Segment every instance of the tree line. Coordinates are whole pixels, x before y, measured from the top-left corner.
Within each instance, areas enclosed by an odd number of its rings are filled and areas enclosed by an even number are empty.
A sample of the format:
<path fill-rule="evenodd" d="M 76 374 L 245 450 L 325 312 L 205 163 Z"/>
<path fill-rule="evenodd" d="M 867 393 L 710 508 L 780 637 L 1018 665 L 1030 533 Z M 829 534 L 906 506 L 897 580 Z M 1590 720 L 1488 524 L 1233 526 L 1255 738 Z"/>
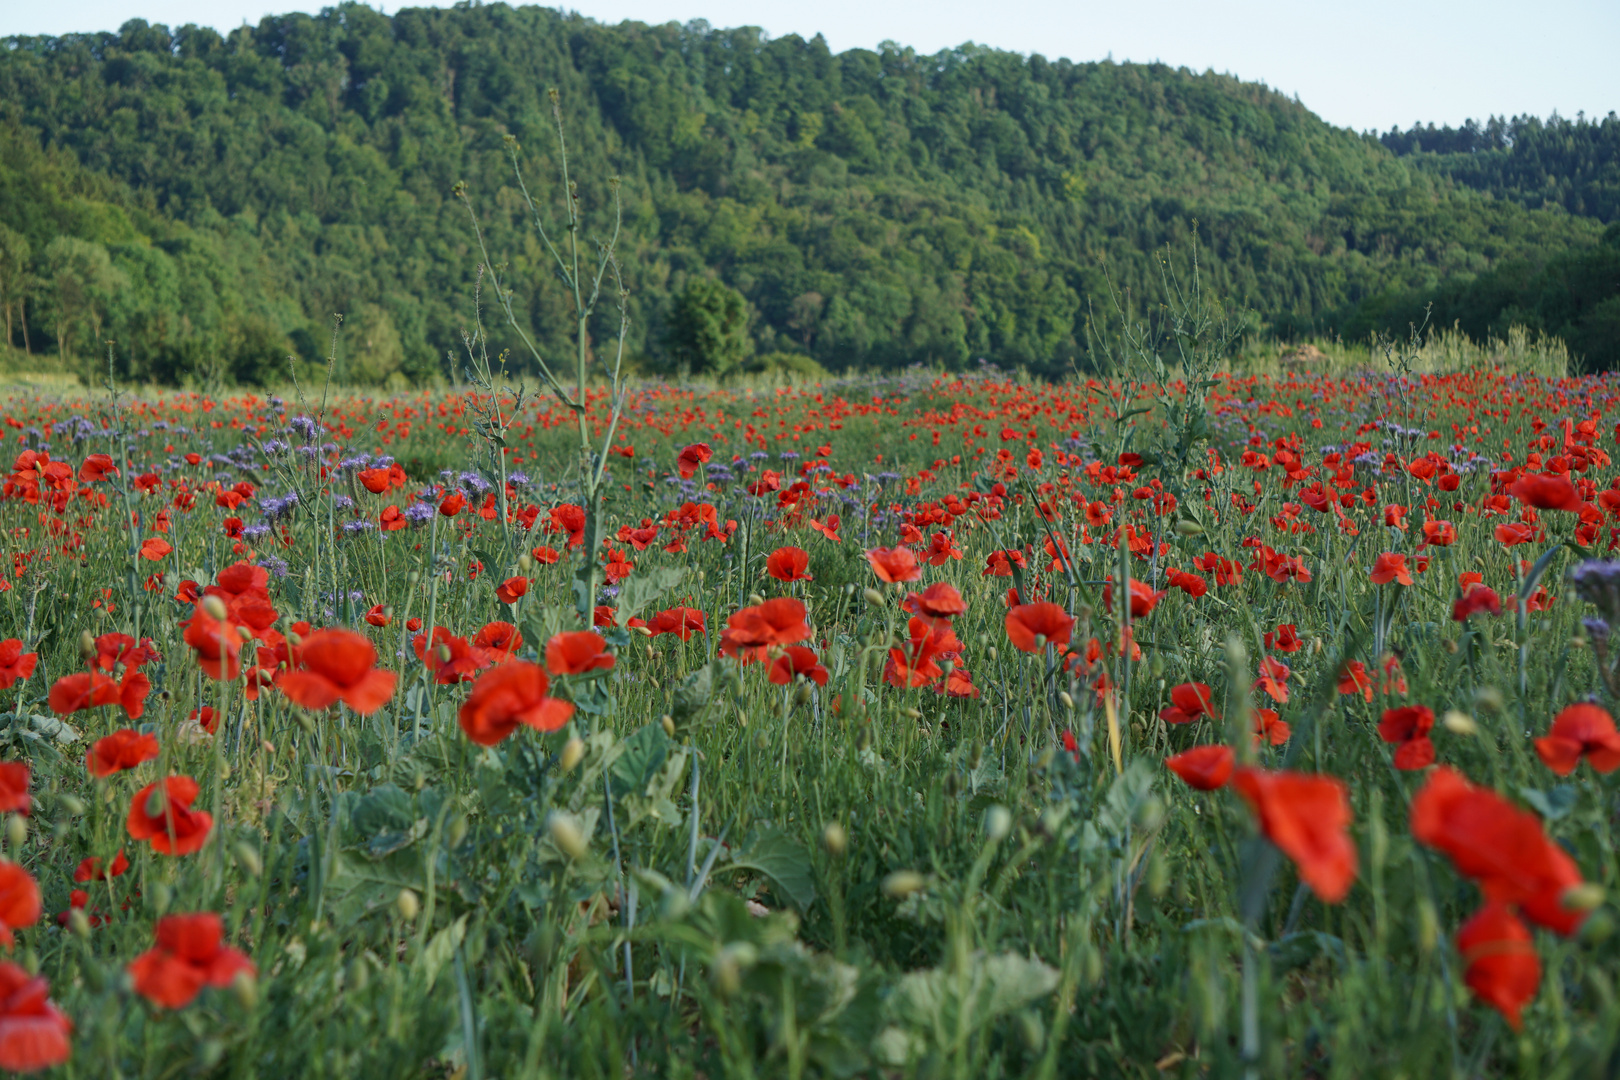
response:
<path fill-rule="evenodd" d="M 548 9 L 495 4 L 381 13 L 348 3 L 316 15 L 279 15 L 229 33 L 128 22 L 116 33 L 6 39 L 0 59 L 0 298 L 11 347 L 100 365 L 109 340 L 118 369 L 137 379 L 279 381 L 293 367 L 324 363 L 336 314 L 344 316 L 335 362 L 346 381 L 385 384 L 453 375 L 473 326 L 478 245 L 455 185 L 463 180 L 492 256 L 519 285 L 518 319 L 546 351 L 562 351 L 572 327 L 506 156 L 511 136 L 531 194 L 555 220 L 561 196 L 547 88 L 557 87 L 588 234 L 611 228 L 608 178 L 621 178 L 632 360 L 651 372 L 749 364 L 959 368 L 981 357 L 1052 373 L 1089 362 L 1088 328 L 1120 303 L 1141 311 L 1162 299 L 1164 252 L 1197 249 L 1203 282 L 1280 338 L 1378 326 L 1401 318 L 1405 303 L 1518 267 L 1513 283 L 1602 248 L 1603 224 L 1590 212 L 1486 190 L 1378 139 L 1326 125 L 1299 103 L 1258 84 L 1158 65 L 1071 62 L 968 46 L 927 56 L 899 46 L 834 54 L 822 40 L 692 24 L 610 26 Z M 594 327 L 593 349 L 612 347 L 617 314 Z"/>

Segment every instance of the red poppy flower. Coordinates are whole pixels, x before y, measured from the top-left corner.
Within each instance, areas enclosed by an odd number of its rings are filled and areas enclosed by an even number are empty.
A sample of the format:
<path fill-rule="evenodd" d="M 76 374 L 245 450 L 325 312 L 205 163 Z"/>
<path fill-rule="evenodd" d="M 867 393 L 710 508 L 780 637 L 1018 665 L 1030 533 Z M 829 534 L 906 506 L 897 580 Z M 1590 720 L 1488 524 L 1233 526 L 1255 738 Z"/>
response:
<path fill-rule="evenodd" d="M 223 944 L 223 923 L 218 913 L 206 913 L 167 915 L 157 922 L 155 946 L 135 958 L 127 967 L 136 991 L 154 1004 L 170 1009 L 180 1009 L 191 1003 L 205 986 L 225 988 L 241 973 L 256 974 L 256 968 L 242 952 Z"/>
<path fill-rule="evenodd" d="M 1535 527 L 1529 524 L 1521 522 L 1515 522 L 1497 526 L 1492 532 L 1497 541 L 1508 547 L 1530 542 L 1535 538 Z"/>
<path fill-rule="evenodd" d="M 1361 661 L 1352 660 L 1341 666 L 1338 674 L 1337 689 L 1341 695 L 1363 694 L 1364 700 L 1370 702 L 1373 694 L 1372 678 Z"/>
<path fill-rule="evenodd" d="M 26 762 L 0 762 L 0 813 L 20 813 L 25 815 L 29 814 L 31 806 L 30 786 L 31 782 L 30 765 Z"/>
<path fill-rule="evenodd" d="M 922 573 L 921 568 L 914 553 L 903 546 L 894 548 L 875 548 L 867 551 L 866 556 L 874 572 L 880 580 L 890 583 L 920 580 Z"/>
<path fill-rule="evenodd" d="M 1263 741 L 1275 747 L 1288 741 L 1291 735 L 1291 729 L 1289 724 L 1280 720 L 1279 713 L 1272 709 L 1257 708 L 1251 711 L 1251 717 L 1254 728 L 1256 745 Z"/>
<path fill-rule="evenodd" d="M 1067 645 L 1072 635 L 1074 620 L 1060 605 L 1048 602 L 1037 602 L 1013 607 L 1006 613 L 1004 625 L 1010 642 L 1022 652 L 1038 652 L 1044 644 Z M 1043 644 L 1037 644 L 1037 638 L 1043 638 Z"/>
<path fill-rule="evenodd" d="M 538 665 L 524 661 L 510 661 L 494 668 L 478 678 L 458 713 L 458 721 L 469 739 L 481 746 L 493 746 L 507 737 L 521 724 L 546 732 L 561 729 L 573 714 L 574 706 L 568 702 L 548 697 L 549 681 L 545 670 Z"/>
<path fill-rule="evenodd" d="M 1209 745 L 1197 747 L 1166 759 L 1165 764 L 1190 787 L 1204 791 L 1214 790 L 1224 786 L 1232 775 L 1235 765 L 1235 755 L 1231 747 L 1224 745 Z"/>
<path fill-rule="evenodd" d="M 727 627 L 721 632 L 722 656 L 739 656 L 745 662 L 762 660 L 769 646 L 795 644 L 810 636 L 810 631 L 805 622 L 806 609 L 802 602 L 793 598 L 776 598 L 759 605 L 743 608 L 728 619 Z"/>
<path fill-rule="evenodd" d="M 522 597 L 527 594 L 529 587 L 529 579 L 519 576 L 515 576 L 507 579 L 496 588 L 496 595 L 500 602 L 507 604 L 514 604 Z"/>
<path fill-rule="evenodd" d="M 0 641 L 0 690 L 8 689 L 20 681 L 24 681 L 32 675 L 37 663 L 37 653 L 23 651 L 20 639 L 13 638 Z"/>
<path fill-rule="evenodd" d="M 614 667 L 617 658 L 605 651 L 606 641 L 602 636 L 591 631 L 573 631 L 556 634 L 547 641 L 545 652 L 545 661 L 548 674 L 552 676 L 575 675 L 595 670 L 608 670 Z"/>
<path fill-rule="evenodd" d="M 356 477 L 362 486 L 370 493 L 379 495 L 388 492 L 392 484 L 392 476 L 387 468 L 369 468 L 357 472 Z"/>
<path fill-rule="evenodd" d="M 1465 982 L 1480 999 L 1499 1011 L 1515 1032 L 1521 1029 L 1520 1011 L 1537 993 L 1541 976 L 1541 966 L 1529 929 L 1502 903 L 1489 903 L 1460 928 L 1456 937 L 1456 946 L 1466 965 Z"/>
<path fill-rule="evenodd" d="M 370 608 L 364 617 L 368 624 L 379 628 L 389 626 L 393 620 L 390 609 L 379 603 Z"/>
<path fill-rule="evenodd" d="M 240 675 L 240 654 L 243 640 L 233 623 L 214 619 L 199 606 L 194 614 L 185 624 L 183 639 L 194 651 L 200 668 L 212 679 L 234 680 Z"/>
<path fill-rule="evenodd" d="M 1171 691 L 1172 705 L 1160 711 L 1159 717 L 1167 723 L 1176 724 L 1192 723 L 1200 716 L 1208 715 L 1213 719 L 1220 719 L 1213 709 L 1211 688 L 1205 683 L 1190 682 L 1175 686 Z"/>
<path fill-rule="evenodd" d="M 1433 546 L 1450 546 L 1456 542 L 1456 531 L 1452 522 L 1432 520 L 1424 523 L 1422 528 L 1424 539 L 1420 547 Z"/>
<path fill-rule="evenodd" d="M 22 968 L 9 962 L 0 962 L 0 1069 L 18 1073 L 37 1071 L 67 1062 L 71 1053 L 70 1037 L 74 1027 L 71 1022 L 48 998 L 48 983 L 44 978 L 31 976 Z"/>
<path fill-rule="evenodd" d="M 1303 647 L 1303 643 L 1297 634 L 1296 626 L 1292 624 L 1279 624 L 1274 632 L 1266 632 L 1263 636 L 1264 645 L 1267 650 L 1285 653 L 1297 652 Z"/>
<path fill-rule="evenodd" d="M 149 537 L 140 546 L 139 553 L 142 558 L 149 561 L 160 561 L 164 558 L 173 550 L 172 545 L 160 537 Z"/>
<path fill-rule="evenodd" d="M 131 635 L 119 633 L 107 633 L 94 639 L 96 654 L 93 665 L 101 670 L 111 672 L 121 663 L 128 668 L 139 668 L 152 660 L 160 658 L 155 646 L 149 637 L 138 644 Z"/>
<path fill-rule="evenodd" d="M 580 548 L 584 541 L 585 515 L 583 508 L 575 504 L 570 503 L 561 505 L 548 512 L 553 530 L 568 532 L 567 548 L 572 549 Z"/>
<path fill-rule="evenodd" d="M 102 859 L 94 856 L 87 857 L 79 862 L 72 879 L 78 883 L 108 879 L 121 875 L 127 871 L 130 865 L 125 853 L 121 847 L 110 865 L 104 868 Z"/>
<path fill-rule="evenodd" d="M 147 785 L 134 795 L 126 823 L 128 832 L 133 839 L 150 841 L 153 850 L 159 853 L 182 856 L 199 850 L 207 840 L 212 824 L 212 814 L 189 809 L 200 790 L 196 781 L 187 775 L 169 776 L 162 784 L 162 791 L 157 782 Z"/>
<path fill-rule="evenodd" d="M 1537 753 L 1546 766 L 1559 776 L 1566 776 L 1573 772 L 1583 755 L 1598 773 L 1608 773 L 1620 766 L 1620 734 L 1610 713 L 1597 704 L 1577 703 L 1562 710 L 1555 718 L 1547 736 L 1533 740 Z"/>
<path fill-rule="evenodd" d="M 677 457 L 677 468 L 682 479 L 691 479 L 699 467 L 712 459 L 712 451 L 708 444 L 699 442 L 685 447 Z"/>
<path fill-rule="evenodd" d="M 1152 589 L 1146 582 L 1132 577 L 1129 584 L 1130 600 L 1130 614 L 1133 619 L 1143 618 L 1150 614 L 1157 604 L 1168 593 Z M 1110 578 L 1104 585 L 1103 594 L 1105 609 L 1112 613 L 1113 583 Z"/>
<path fill-rule="evenodd" d="M 1489 900 L 1517 905 L 1532 921 L 1568 936 L 1580 927 L 1588 912 L 1564 908 L 1562 901 L 1567 890 L 1583 882 L 1578 868 L 1564 849 L 1546 836 L 1537 817 L 1513 806 L 1493 791 L 1473 786 L 1459 772 L 1445 765 L 1434 770 L 1411 802 L 1411 830 L 1416 839 L 1447 854 L 1459 872 L 1477 882 Z"/>
<path fill-rule="evenodd" d="M 532 557 L 539 563 L 549 565 L 557 563 L 559 559 L 559 553 L 549 546 L 542 545 L 534 548 L 531 553 Z"/>
<path fill-rule="evenodd" d="M 1296 864 L 1301 878 L 1324 902 L 1337 903 L 1347 895 L 1357 873 L 1357 857 L 1354 843 L 1347 830 L 1352 818 L 1345 784 L 1334 777 L 1287 771 L 1267 772 L 1250 766 L 1236 770 L 1233 786 L 1256 813 L 1262 833 Z"/>
<path fill-rule="evenodd" d="M 809 559 L 808 553 L 802 549 L 794 546 L 786 546 L 775 549 L 767 559 L 766 566 L 767 573 L 772 577 L 783 582 L 792 582 L 802 580 L 813 580 L 813 576 L 805 572 L 807 568 Z"/>
<path fill-rule="evenodd" d="M 962 560 L 963 554 L 948 532 L 937 532 L 931 535 L 929 547 L 923 552 L 922 559 L 930 565 L 936 567 L 944 565 L 950 559 Z"/>
<path fill-rule="evenodd" d="M 1267 656 L 1261 659 L 1258 668 L 1258 677 L 1252 688 L 1263 690 L 1275 703 L 1284 704 L 1289 700 L 1287 681 L 1291 674 L 1291 668 L 1273 657 Z"/>
<path fill-rule="evenodd" d="M 674 634 L 682 641 L 689 640 L 694 632 L 703 633 L 706 623 L 705 614 L 702 610 L 683 606 L 677 606 L 657 613 L 647 624 L 651 637 L 667 633 Z"/>
<path fill-rule="evenodd" d="M 1497 592 L 1484 584 L 1474 583 L 1465 587 L 1462 596 L 1454 603 L 1452 616 L 1455 621 L 1463 622 L 1473 615 L 1483 611 L 1493 616 L 1500 616 L 1504 608 Z"/>
<path fill-rule="evenodd" d="M 481 669 L 490 666 L 491 660 L 484 650 L 468 642 L 465 638 L 454 636 L 445 627 L 434 627 L 430 647 L 428 635 L 419 633 L 412 639 L 415 654 L 433 674 L 435 683 L 447 685 L 472 680 Z"/>
<path fill-rule="evenodd" d="M 829 674 L 812 649 L 801 646 L 789 646 L 769 665 L 768 678 L 772 684 L 787 685 L 793 682 L 794 676 L 802 676 L 822 687 L 828 682 Z"/>
<path fill-rule="evenodd" d="M 9 949 L 14 943 L 13 931 L 33 925 L 41 915 L 41 899 L 38 885 L 30 874 L 18 863 L 0 859 L 0 943 Z"/>
<path fill-rule="evenodd" d="M 322 710 L 340 700 L 361 715 L 373 714 L 392 697 L 398 677 L 394 672 L 375 668 L 377 653 L 370 641 L 361 634 L 340 628 L 318 630 L 303 640 L 301 647 L 301 667 L 276 674 L 275 684 L 285 696 L 305 709 Z"/>
<path fill-rule="evenodd" d="M 1583 503 L 1578 491 L 1567 477 L 1527 474 L 1519 478 L 1509 489 L 1510 493 L 1524 505 L 1540 510 L 1578 511 Z"/>
<path fill-rule="evenodd" d="M 95 742 L 86 753 L 86 764 L 91 775 L 99 779 L 133 768 L 146 761 L 156 758 L 160 751 L 158 739 L 154 734 L 145 734 L 129 729 L 121 729 Z"/>
<path fill-rule="evenodd" d="M 48 699 L 49 707 L 58 715 L 67 715 L 84 709 L 119 703 L 119 684 L 108 676 L 91 672 L 77 672 L 59 678 L 52 686 Z"/>
<path fill-rule="evenodd" d="M 1378 556 L 1370 574 L 1371 581 L 1375 584 L 1387 584 L 1393 582 L 1406 586 L 1413 585 L 1413 579 L 1407 565 L 1405 555 L 1385 552 Z"/>
<path fill-rule="evenodd" d="M 484 650 L 492 663 L 501 663 L 511 658 L 524 645 L 524 639 L 517 627 L 510 623 L 496 620 L 488 623 L 478 631 L 471 642 L 474 647 Z"/>
<path fill-rule="evenodd" d="M 943 654 L 959 651 L 960 645 L 946 624 L 913 616 L 908 620 L 909 640 L 903 647 L 890 648 L 884 674 L 885 680 L 892 685 L 903 687 L 918 687 L 931 684 L 945 673 L 937 661 Z M 943 636 L 938 632 L 943 627 Z"/>
<path fill-rule="evenodd" d="M 917 593 L 909 593 L 902 606 L 907 612 L 932 618 L 950 619 L 965 613 L 967 605 L 958 590 L 948 583 L 938 582 Z"/>
<path fill-rule="evenodd" d="M 1384 710 L 1378 729 L 1381 738 L 1385 743 L 1399 744 L 1394 756 L 1394 766 L 1401 770 L 1415 770 L 1425 768 L 1435 761 L 1435 749 L 1429 734 L 1433 727 L 1435 718 L 1431 708 L 1421 705 L 1409 705 Z"/>

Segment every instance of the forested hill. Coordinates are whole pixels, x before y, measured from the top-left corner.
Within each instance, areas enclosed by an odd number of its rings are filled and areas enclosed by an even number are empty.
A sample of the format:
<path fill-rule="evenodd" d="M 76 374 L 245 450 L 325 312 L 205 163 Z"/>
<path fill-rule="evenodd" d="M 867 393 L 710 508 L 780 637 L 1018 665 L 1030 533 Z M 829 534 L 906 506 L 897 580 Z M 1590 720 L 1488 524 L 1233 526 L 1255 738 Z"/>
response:
<path fill-rule="evenodd" d="M 754 353 L 807 353 L 829 367 L 968 362 L 977 357 L 1057 371 L 1086 353 L 1086 312 L 1109 310 L 1107 279 L 1141 304 L 1156 296 L 1164 248 L 1184 254 L 1196 221 L 1205 281 L 1282 335 L 1337 326 L 1507 263 L 1533 267 L 1598 245 L 1599 221 L 1479 193 L 1368 138 L 1324 124 L 1303 105 L 1259 85 L 1159 66 L 1054 61 L 968 46 L 929 57 L 904 49 L 831 53 L 823 41 L 693 26 L 606 25 L 547 9 L 496 4 L 381 14 L 360 5 L 267 19 L 229 34 L 128 23 L 118 33 L 8 39 L 0 54 L 0 288 L 12 344 L 83 359 L 108 338 L 131 374 L 169 380 L 215 373 L 246 381 L 283 378 L 285 353 L 323 357 L 332 313 L 345 313 L 341 373 L 354 382 L 442 373 L 470 323 L 477 252 L 467 214 L 451 193 L 465 179 L 496 260 L 510 260 L 540 341 L 557 351 L 569 325 L 503 154 L 503 135 L 519 139 L 529 185 L 549 213 L 559 207 L 547 88 L 559 88 L 580 195 L 600 233 L 609 174 L 623 175 L 635 354 L 649 368 L 668 362 L 676 308 L 713 299 L 715 278 L 744 297 Z"/>

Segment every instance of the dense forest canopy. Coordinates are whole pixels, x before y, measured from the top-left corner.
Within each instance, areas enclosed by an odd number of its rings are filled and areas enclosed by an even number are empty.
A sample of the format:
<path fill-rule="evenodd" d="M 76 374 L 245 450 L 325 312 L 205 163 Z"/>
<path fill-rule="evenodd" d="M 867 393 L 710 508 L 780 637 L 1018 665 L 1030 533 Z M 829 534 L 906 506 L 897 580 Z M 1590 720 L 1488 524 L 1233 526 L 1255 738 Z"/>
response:
<path fill-rule="evenodd" d="M 1542 311 L 1547 273 L 1607 273 L 1620 238 L 1605 240 L 1595 211 L 1526 178 L 1563 160 L 1549 149 L 1493 186 L 1321 121 L 1302 104 L 1257 84 L 1157 65 L 1070 62 L 967 46 L 928 57 L 898 46 L 833 54 L 823 41 L 693 25 L 606 24 L 548 9 L 498 4 L 382 13 L 349 3 L 313 17 L 294 13 L 230 32 L 129 22 L 117 33 L 7 39 L 0 51 L 0 300 L 11 345 L 85 364 L 111 339 L 121 367 L 136 378 L 281 380 L 289 353 L 308 363 L 326 355 L 334 312 L 344 314 L 338 374 L 353 383 L 426 378 L 447 372 L 472 322 L 478 251 L 468 213 L 451 192 L 464 179 L 494 259 L 509 264 L 528 326 L 547 350 L 562 352 L 570 319 L 505 157 L 504 136 L 517 138 L 528 187 L 555 223 L 560 194 L 547 88 L 559 89 L 574 178 L 594 236 L 611 226 L 607 178 L 622 176 L 633 358 L 650 369 L 688 363 L 680 328 L 724 324 L 747 336 L 735 356 L 808 356 L 831 368 L 927 363 L 957 368 L 978 357 L 1055 372 L 1086 360 L 1088 317 L 1111 311 L 1115 292 L 1142 306 L 1158 297 L 1166 248 L 1185 259 L 1195 227 L 1203 281 L 1279 337 L 1399 324 L 1420 299 L 1489 279 L 1512 296 L 1467 325 L 1472 332 L 1496 331 L 1504 318 L 1551 330 L 1580 331 L 1620 287 L 1597 279 L 1576 310 Z M 1607 191 L 1616 158 L 1612 117 L 1594 137 L 1579 191 Z M 597 347 L 618 331 L 616 313 L 604 312 Z M 711 278 L 741 298 L 712 297 Z M 693 316 L 694 295 L 714 310 Z"/>

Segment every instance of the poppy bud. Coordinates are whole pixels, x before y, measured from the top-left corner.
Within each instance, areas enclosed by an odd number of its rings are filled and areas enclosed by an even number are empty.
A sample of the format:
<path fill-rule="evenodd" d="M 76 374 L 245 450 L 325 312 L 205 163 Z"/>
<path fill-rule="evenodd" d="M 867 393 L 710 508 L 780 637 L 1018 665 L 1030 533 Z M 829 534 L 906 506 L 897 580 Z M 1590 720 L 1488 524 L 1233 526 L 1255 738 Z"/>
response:
<path fill-rule="evenodd" d="M 1494 714 L 1500 714 L 1505 707 L 1505 700 L 1500 690 L 1493 686 L 1483 686 L 1476 691 L 1475 702 L 1479 711 Z"/>
<path fill-rule="evenodd" d="M 752 593 L 748 598 L 750 606 L 757 606 L 761 605 L 765 602 L 764 597 L 757 593 Z"/>
<path fill-rule="evenodd" d="M 824 828 L 822 836 L 823 846 L 829 854 L 835 857 L 841 857 L 847 849 L 847 835 L 845 830 L 837 821 L 827 823 Z"/>
<path fill-rule="evenodd" d="M 811 690 L 809 684 L 803 681 L 803 676 L 799 675 L 794 677 L 800 681 L 794 692 L 793 697 L 795 704 L 802 706 L 809 703 L 811 696 Z"/>
<path fill-rule="evenodd" d="M 210 594 L 202 598 L 199 605 L 208 616 L 216 621 L 223 621 L 227 615 L 227 609 L 225 604 L 218 596 Z"/>
<path fill-rule="evenodd" d="M 11 814 L 7 822 L 7 839 L 14 850 L 20 848 L 26 843 L 28 831 L 26 818 L 20 814 Z"/>
<path fill-rule="evenodd" d="M 356 992 L 364 991 L 369 982 L 370 969 L 363 957 L 355 956 L 347 966 L 345 974 L 345 983 Z"/>
<path fill-rule="evenodd" d="M 98 653 L 94 636 L 86 630 L 81 632 L 79 639 L 79 650 L 81 659 L 87 662 L 96 659 Z"/>
<path fill-rule="evenodd" d="M 82 939 L 88 938 L 91 931 L 91 925 L 82 908 L 75 907 L 70 909 L 68 917 L 68 927 L 71 933 Z"/>
<path fill-rule="evenodd" d="M 665 714 L 660 717 L 660 724 L 667 736 L 672 739 L 676 736 L 676 728 L 672 717 L 668 714 Z"/>
<path fill-rule="evenodd" d="M 588 841 L 581 831 L 577 822 L 572 815 L 558 812 L 552 814 L 549 825 L 549 832 L 552 840 L 561 851 L 570 858 L 577 861 L 585 857 L 589 851 Z"/>
<path fill-rule="evenodd" d="M 1043 649 L 1047 643 L 1048 640 L 1045 634 L 1036 634 L 1034 638 L 1034 644 L 1037 651 Z"/>
<path fill-rule="evenodd" d="M 883 892 L 892 899 L 902 900 L 925 887 L 927 881 L 921 874 L 911 870 L 898 870 L 891 873 L 884 878 L 882 885 Z"/>
<path fill-rule="evenodd" d="M 233 995 L 244 1010 L 252 1010 L 258 1003 L 257 982 L 253 975 L 246 971 L 240 971 L 232 980 L 230 988 Z"/>
<path fill-rule="evenodd" d="M 61 806 L 70 814 L 75 816 L 84 814 L 87 809 L 87 805 L 75 795 L 64 793 L 59 799 Z"/>
<path fill-rule="evenodd" d="M 1007 837 L 1011 830 L 1012 822 L 1012 816 L 1005 806 L 996 804 L 989 807 L 986 811 L 984 819 L 984 829 L 986 837 L 991 843 L 998 843 Z"/>
<path fill-rule="evenodd" d="M 534 565 L 534 561 L 532 557 L 528 552 L 524 552 L 519 558 L 517 563 L 519 571 L 526 576 L 531 573 Z"/>
<path fill-rule="evenodd" d="M 448 664 L 452 658 L 452 652 L 447 644 L 442 643 L 437 646 L 437 655 L 441 664 Z"/>
<path fill-rule="evenodd" d="M 1418 903 L 1418 943 L 1420 951 L 1425 955 L 1432 952 L 1439 940 L 1439 927 L 1437 914 L 1432 903 L 1425 899 Z"/>
<path fill-rule="evenodd" d="M 745 942 L 735 942 L 727 945 L 720 950 L 716 957 L 713 975 L 716 986 L 722 996 L 730 997 L 739 991 L 743 972 L 753 967 L 758 957 L 757 951 L 752 944 Z"/>
<path fill-rule="evenodd" d="M 575 737 L 569 739 L 562 749 L 559 759 L 559 765 L 564 772 L 570 772 L 579 764 L 585 754 L 585 745 L 582 739 Z"/>
<path fill-rule="evenodd" d="M 1189 537 L 1203 534 L 1205 530 L 1199 522 L 1189 519 L 1180 519 L 1175 526 L 1175 530 L 1180 536 Z"/>
<path fill-rule="evenodd" d="M 244 641 L 253 639 L 254 634 L 250 627 L 243 625 L 239 625 L 235 628 L 237 633 Z"/>
<path fill-rule="evenodd" d="M 158 882 L 151 885 L 147 892 L 148 907 L 156 914 L 161 916 L 168 908 L 172 900 L 172 888 L 165 883 Z"/>
<path fill-rule="evenodd" d="M 1071 695 L 1066 691 L 1059 691 L 1058 698 L 1060 702 L 1066 710 L 1072 712 L 1075 708 L 1075 703 Z"/>
<path fill-rule="evenodd" d="M 864 590 L 864 597 L 870 606 L 876 607 L 880 607 L 884 605 L 884 598 L 878 590 L 869 587 Z"/>
<path fill-rule="evenodd" d="M 1472 717 L 1458 710 L 1453 709 L 1446 712 L 1442 719 L 1443 726 L 1451 733 L 1462 736 L 1472 736 L 1477 734 L 1478 726 Z"/>
<path fill-rule="evenodd" d="M 249 843 L 244 841 L 237 844 L 235 848 L 236 858 L 243 871 L 251 877 L 258 877 L 262 872 L 262 863 L 258 851 Z"/>
<path fill-rule="evenodd" d="M 1156 847 L 1149 859 L 1147 870 L 1146 885 L 1150 895 L 1155 897 L 1162 896 L 1168 888 L 1170 881 L 1168 862 L 1163 856 L 1161 849 Z"/>
<path fill-rule="evenodd" d="M 918 720 L 922 719 L 922 713 L 918 710 L 912 707 L 906 707 L 901 710 L 902 714 L 909 719 Z"/>
<path fill-rule="evenodd" d="M 299 710 L 295 713 L 298 725 L 308 734 L 314 734 L 316 727 L 314 719 L 310 714 L 302 710 Z"/>
<path fill-rule="evenodd" d="M 1586 882 L 1566 889 L 1559 900 L 1564 909 L 1574 911 L 1591 911 L 1602 905 L 1606 897 L 1606 893 L 1602 885 L 1592 882 Z"/>
<path fill-rule="evenodd" d="M 466 815 L 458 813 L 450 823 L 447 837 L 449 848 L 459 847 L 465 838 L 469 828 L 469 822 Z"/>
<path fill-rule="evenodd" d="M 396 899 L 396 908 L 401 918 L 407 922 L 413 921 L 419 913 L 420 903 L 416 893 L 409 888 L 401 889 Z"/>
<path fill-rule="evenodd" d="M 988 659 L 992 662 L 997 662 L 999 654 L 997 647 L 992 645 L 988 647 L 987 652 Z"/>
<path fill-rule="evenodd" d="M 420 582 L 420 573 L 416 571 L 411 571 L 407 576 L 407 580 L 408 584 L 414 586 Z"/>
<path fill-rule="evenodd" d="M 1094 984 L 1100 980 L 1103 974 L 1103 965 L 1101 956 L 1098 950 L 1088 947 L 1085 952 L 1084 963 L 1084 978 L 1087 985 Z"/>

